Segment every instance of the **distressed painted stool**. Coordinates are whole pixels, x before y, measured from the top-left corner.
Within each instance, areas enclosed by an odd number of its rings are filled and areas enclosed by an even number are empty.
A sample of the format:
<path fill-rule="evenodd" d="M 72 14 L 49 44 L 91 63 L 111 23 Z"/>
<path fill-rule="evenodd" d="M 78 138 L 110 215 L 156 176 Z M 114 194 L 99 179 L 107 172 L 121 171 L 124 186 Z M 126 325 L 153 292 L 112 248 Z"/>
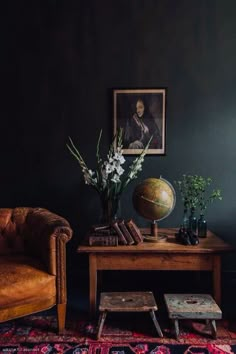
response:
<path fill-rule="evenodd" d="M 101 293 L 99 309 L 100 314 L 98 324 L 97 339 L 99 339 L 101 335 L 106 316 L 108 312 L 149 312 L 153 321 L 159 336 L 163 338 L 163 334 L 160 327 L 155 315 L 155 311 L 158 309 L 152 292 L 104 292 L 106 293 Z"/>
<path fill-rule="evenodd" d="M 179 335 L 179 325 L 178 320 L 183 319 L 201 319 L 206 320 L 206 322 L 210 324 L 211 332 L 214 339 L 217 337 L 216 324 L 216 320 L 222 318 L 222 311 L 211 296 L 206 294 L 164 294 L 164 297 L 168 312 L 169 318 L 174 321 L 175 333 L 177 340 Z"/>

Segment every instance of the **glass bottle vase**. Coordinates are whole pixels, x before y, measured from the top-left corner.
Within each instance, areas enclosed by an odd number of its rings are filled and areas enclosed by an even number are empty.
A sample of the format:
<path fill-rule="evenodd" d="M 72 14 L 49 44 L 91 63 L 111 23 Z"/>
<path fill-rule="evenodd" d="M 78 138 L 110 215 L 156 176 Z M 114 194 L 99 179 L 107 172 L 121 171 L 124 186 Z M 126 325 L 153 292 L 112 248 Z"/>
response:
<path fill-rule="evenodd" d="M 202 237 L 203 238 L 207 236 L 207 221 L 205 219 L 203 214 L 200 214 L 200 216 L 198 220 L 198 237 Z"/>
<path fill-rule="evenodd" d="M 101 211 L 100 223 L 107 223 L 109 224 L 113 222 L 111 221 L 117 220 L 119 216 L 120 204 L 120 197 L 118 196 L 114 196 L 107 198 L 102 195 L 100 197 L 102 210 Z"/>
<path fill-rule="evenodd" d="M 196 233 L 197 231 L 197 219 L 195 215 L 195 209 L 193 208 L 191 208 L 189 219 L 189 228 L 192 232 Z"/>
<path fill-rule="evenodd" d="M 186 209 L 184 209 L 183 217 L 181 225 L 184 230 L 187 230 L 189 225 L 188 214 L 188 210 Z"/>

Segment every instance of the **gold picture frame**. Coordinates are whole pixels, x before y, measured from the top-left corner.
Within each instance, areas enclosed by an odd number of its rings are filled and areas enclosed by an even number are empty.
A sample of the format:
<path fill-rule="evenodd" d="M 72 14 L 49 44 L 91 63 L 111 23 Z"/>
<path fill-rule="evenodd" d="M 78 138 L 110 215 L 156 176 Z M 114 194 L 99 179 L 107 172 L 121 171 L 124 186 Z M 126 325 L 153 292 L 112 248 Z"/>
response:
<path fill-rule="evenodd" d="M 115 136 L 121 127 L 123 131 L 123 154 L 136 155 L 140 154 L 152 135 L 152 140 L 146 154 L 155 155 L 166 155 L 166 88 L 158 88 L 156 89 L 113 89 L 113 114 L 114 118 L 113 123 L 113 132 Z"/>

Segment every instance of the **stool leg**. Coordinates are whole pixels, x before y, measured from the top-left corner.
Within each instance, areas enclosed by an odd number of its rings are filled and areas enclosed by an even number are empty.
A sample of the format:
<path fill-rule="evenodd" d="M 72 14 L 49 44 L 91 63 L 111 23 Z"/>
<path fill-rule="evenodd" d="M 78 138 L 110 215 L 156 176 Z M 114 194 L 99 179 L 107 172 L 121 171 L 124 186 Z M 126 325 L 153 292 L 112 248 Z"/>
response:
<path fill-rule="evenodd" d="M 101 335 L 104 323 L 106 318 L 107 312 L 105 311 L 101 313 L 99 317 L 98 326 L 97 339 L 99 339 Z"/>
<path fill-rule="evenodd" d="M 156 318 L 154 310 L 151 310 L 150 313 L 152 319 L 154 323 L 154 324 L 159 336 L 162 337 L 163 337 L 163 334 L 158 322 Z"/>
<path fill-rule="evenodd" d="M 211 320 L 210 323 L 212 335 L 215 340 L 217 337 L 217 333 L 216 324 L 215 320 Z"/>
<path fill-rule="evenodd" d="M 174 323 L 175 331 L 176 338 L 177 340 L 180 332 L 179 331 L 179 326 L 178 319 L 174 319 Z"/>

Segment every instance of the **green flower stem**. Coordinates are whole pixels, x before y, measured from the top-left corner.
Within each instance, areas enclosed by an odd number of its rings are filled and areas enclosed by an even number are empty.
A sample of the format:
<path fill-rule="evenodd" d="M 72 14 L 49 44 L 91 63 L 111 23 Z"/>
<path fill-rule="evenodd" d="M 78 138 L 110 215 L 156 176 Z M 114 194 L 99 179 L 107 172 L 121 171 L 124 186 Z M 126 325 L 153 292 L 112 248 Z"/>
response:
<path fill-rule="evenodd" d="M 122 154 L 122 136 L 123 132 L 120 128 L 118 132 L 113 139 L 108 151 L 108 159 L 104 161 L 100 155 L 100 145 L 102 134 L 102 129 L 100 132 L 96 148 L 97 169 L 94 172 L 89 169 L 83 158 L 70 137 L 69 138 L 69 144 L 66 145 L 69 151 L 78 162 L 82 170 L 86 184 L 90 185 L 95 188 L 95 190 L 107 200 L 112 199 L 115 197 L 120 197 L 123 191 L 133 179 L 137 178 L 138 173 L 142 170 L 142 165 L 149 146 L 152 139 L 151 137 L 146 146 L 138 157 L 133 162 L 129 168 L 128 173 L 124 174 L 124 170 L 122 166 L 125 160 Z"/>

